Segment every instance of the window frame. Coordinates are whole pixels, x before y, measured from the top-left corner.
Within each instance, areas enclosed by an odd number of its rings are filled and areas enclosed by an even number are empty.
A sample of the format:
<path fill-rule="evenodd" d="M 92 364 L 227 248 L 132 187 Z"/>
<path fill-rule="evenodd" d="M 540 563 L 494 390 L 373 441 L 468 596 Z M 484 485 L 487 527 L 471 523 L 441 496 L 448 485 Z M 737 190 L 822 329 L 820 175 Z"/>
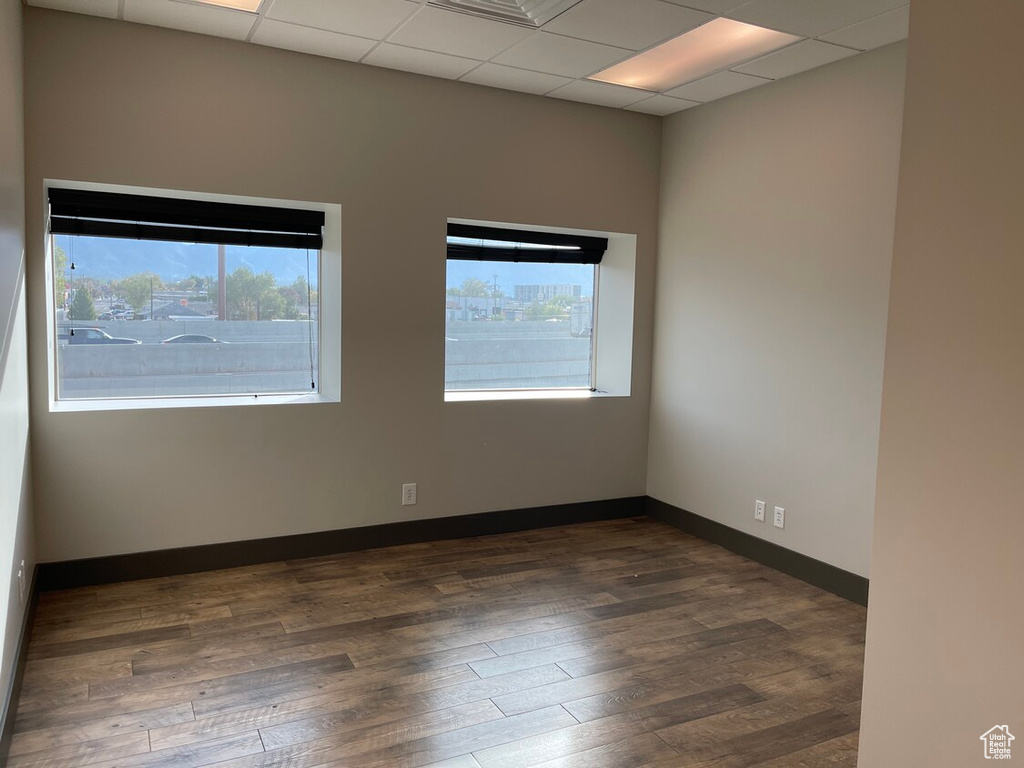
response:
<path fill-rule="evenodd" d="M 48 403 L 50 412 L 74 412 L 179 408 L 251 406 L 256 405 L 336 403 L 341 401 L 341 208 L 338 204 L 123 185 L 53 179 L 44 179 L 42 192 L 44 217 L 42 222 L 45 272 Z M 317 392 L 266 394 L 261 393 L 170 396 L 58 399 L 58 344 L 54 289 L 53 236 L 50 231 L 49 214 L 49 189 L 56 188 L 151 196 L 220 203 L 300 209 L 324 212 L 323 244 L 318 260 L 318 352 Z"/>
<path fill-rule="evenodd" d="M 611 397 L 629 397 L 631 392 L 636 250 L 637 237 L 631 234 L 574 228 L 490 221 L 464 218 L 448 218 L 446 223 L 472 227 L 515 230 L 519 232 L 607 239 L 607 250 L 595 266 L 591 350 L 591 387 L 507 388 L 449 390 L 442 385 L 444 402 L 459 402 L 509 400 L 576 399 Z M 445 266 L 446 275 L 448 258 L 446 251 Z"/>

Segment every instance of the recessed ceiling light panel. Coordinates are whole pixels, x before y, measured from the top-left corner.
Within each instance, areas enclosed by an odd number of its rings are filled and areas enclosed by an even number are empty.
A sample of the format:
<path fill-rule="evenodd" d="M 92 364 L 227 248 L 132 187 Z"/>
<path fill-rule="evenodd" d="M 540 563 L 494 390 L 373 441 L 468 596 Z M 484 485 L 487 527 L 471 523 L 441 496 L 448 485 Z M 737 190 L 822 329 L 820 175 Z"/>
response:
<path fill-rule="evenodd" d="M 257 13 L 262 0 L 193 0 L 200 4 L 216 6 L 231 9 L 249 12 L 250 13 Z"/>
<path fill-rule="evenodd" d="M 664 91 L 799 41 L 801 37 L 725 18 L 719 18 L 591 76 L 595 80 L 654 91 Z"/>
<path fill-rule="evenodd" d="M 515 23 L 534 28 L 542 26 L 573 6 L 578 4 L 582 0 L 429 0 L 429 4 L 439 7 L 486 17 L 496 20 Z"/>

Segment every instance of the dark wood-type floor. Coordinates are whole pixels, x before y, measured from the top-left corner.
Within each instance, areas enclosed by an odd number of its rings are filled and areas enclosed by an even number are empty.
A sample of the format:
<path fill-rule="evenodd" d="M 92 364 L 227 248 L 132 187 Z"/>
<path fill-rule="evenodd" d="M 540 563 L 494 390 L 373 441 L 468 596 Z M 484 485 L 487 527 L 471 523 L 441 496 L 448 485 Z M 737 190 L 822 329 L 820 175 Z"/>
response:
<path fill-rule="evenodd" d="M 9 763 L 12 768 L 35 766 L 257 767 L 358 766 L 453 768 L 751 766 L 856 766 L 865 609 L 649 519 L 613 521 L 372 551 L 45 594 L 40 599 Z"/>

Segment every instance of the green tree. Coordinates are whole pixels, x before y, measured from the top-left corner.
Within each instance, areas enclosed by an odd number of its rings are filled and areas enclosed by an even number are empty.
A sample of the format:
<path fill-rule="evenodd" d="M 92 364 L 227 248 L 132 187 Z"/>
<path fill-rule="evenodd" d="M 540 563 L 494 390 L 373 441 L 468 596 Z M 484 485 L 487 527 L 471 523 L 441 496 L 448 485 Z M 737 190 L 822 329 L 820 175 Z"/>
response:
<path fill-rule="evenodd" d="M 264 292 L 258 297 L 256 307 L 256 320 L 293 319 L 297 314 L 294 305 L 290 305 L 276 288 Z"/>
<path fill-rule="evenodd" d="M 298 294 L 300 298 L 297 305 L 300 317 L 306 317 L 308 313 L 308 309 L 318 307 L 318 291 L 310 286 L 305 276 L 299 275 L 292 285 L 292 289 Z"/>
<path fill-rule="evenodd" d="M 284 306 L 281 315 L 284 319 L 298 319 L 307 315 L 309 306 L 315 304 L 315 292 L 311 291 L 305 277 L 300 275 L 291 285 L 278 287 L 278 291 L 284 302 Z"/>
<path fill-rule="evenodd" d="M 559 295 L 544 303 L 537 301 L 532 302 L 527 311 L 528 318 L 533 320 L 563 317 L 567 317 L 571 311 L 572 301 L 572 297 Z"/>
<path fill-rule="evenodd" d="M 153 291 L 163 289 L 164 285 L 162 279 L 157 275 L 151 272 L 145 272 L 129 276 L 115 283 L 114 290 L 137 313 L 150 306 Z"/>
<path fill-rule="evenodd" d="M 194 275 L 181 282 L 191 285 L 186 290 L 195 290 L 197 300 L 203 300 L 204 296 L 206 301 L 217 303 L 218 299 L 218 287 L 217 278 L 213 276 L 196 276 Z"/>
<path fill-rule="evenodd" d="M 92 299 L 102 295 L 103 283 L 95 278 L 91 277 L 82 277 L 76 276 L 74 283 L 76 295 L 83 290 L 87 292 Z"/>
<path fill-rule="evenodd" d="M 468 297 L 488 297 L 491 295 L 492 287 L 484 281 L 478 278 L 468 278 L 462 282 L 460 295 Z"/>
<path fill-rule="evenodd" d="M 87 321 L 96 320 L 97 316 L 92 298 L 88 289 L 85 286 L 76 288 L 70 310 L 70 319 L 74 321 Z"/>
<path fill-rule="evenodd" d="M 269 320 L 282 318 L 285 314 L 286 302 L 277 289 L 275 278 L 271 272 L 254 273 L 250 267 L 243 265 L 226 276 L 226 287 L 228 318 L 234 320 Z"/>
<path fill-rule="evenodd" d="M 299 308 L 300 304 L 304 308 L 306 303 L 305 294 L 299 295 L 295 292 L 291 286 L 281 286 L 276 290 L 281 303 L 280 318 L 284 319 L 293 320 L 298 318 L 300 314 Z"/>
<path fill-rule="evenodd" d="M 54 243 L 53 248 L 53 266 L 54 288 L 55 305 L 59 307 L 65 306 L 66 298 L 68 267 L 68 261 L 66 253 L 60 245 Z"/>

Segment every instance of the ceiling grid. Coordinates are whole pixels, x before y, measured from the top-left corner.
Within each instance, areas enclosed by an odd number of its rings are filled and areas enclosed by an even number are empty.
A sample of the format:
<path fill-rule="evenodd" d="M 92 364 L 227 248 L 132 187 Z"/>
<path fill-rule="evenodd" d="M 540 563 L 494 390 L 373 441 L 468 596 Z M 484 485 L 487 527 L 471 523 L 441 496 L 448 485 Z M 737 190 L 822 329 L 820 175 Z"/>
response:
<path fill-rule="evenodd" d="M 29 5 L 165 27 L 505 89 L 665 116 L 906 38 L 909 22 L 909 0 L 613 0 L 24 0 Z M 720 18 L 796 36 L 790 45 L 751 60 L 737 61 L 691 81 L 660 85 L 657 91 L 600 82 L 591 76 Z M 252 12 L 225 7 L 236 3 L 250 5 Z"/>

